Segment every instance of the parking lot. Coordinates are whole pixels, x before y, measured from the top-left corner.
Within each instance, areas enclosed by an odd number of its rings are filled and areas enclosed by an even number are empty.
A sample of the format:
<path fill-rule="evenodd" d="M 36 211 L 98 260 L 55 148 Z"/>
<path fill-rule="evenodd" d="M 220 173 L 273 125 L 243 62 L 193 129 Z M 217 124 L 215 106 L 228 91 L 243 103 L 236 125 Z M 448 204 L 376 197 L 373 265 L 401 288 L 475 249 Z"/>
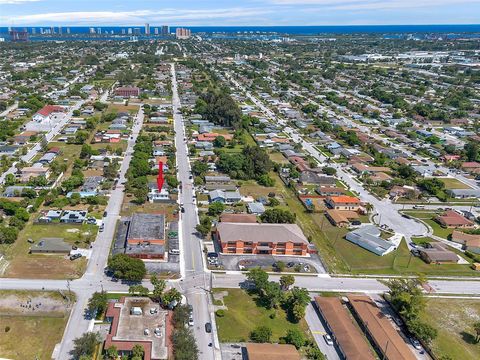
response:
<path fill-rule="evenodd" d="M 316 273 L 326 273 L 325 269 L 322 264 L 317 254 L 309 257 L 281 256 L 265 255 L 229 255 L 219 254 L 219 266 L 226 270 L 234 271 L 243 270 L 247 270 L 251 268 L 260 267 L 266 270 L 275 270 L 275 264 L 279 261 L 283 262 L 286 266 L 284 272 Z"/>

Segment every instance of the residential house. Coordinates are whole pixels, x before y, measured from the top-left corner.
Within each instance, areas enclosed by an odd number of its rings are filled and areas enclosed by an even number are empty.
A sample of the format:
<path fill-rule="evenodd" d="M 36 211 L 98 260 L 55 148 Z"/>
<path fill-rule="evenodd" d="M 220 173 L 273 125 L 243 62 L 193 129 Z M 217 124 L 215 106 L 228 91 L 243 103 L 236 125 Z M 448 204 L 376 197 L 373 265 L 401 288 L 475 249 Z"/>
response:
<path fill-rule="evenodd" d="M 256 215 L 260 215 L 264 213 L 265 212 L 265 208 L 263 204 L 260 202 L 252 202 L 247 204 L 247 209 L 249 213 Z"/>
<path fill-rule="evenodd" d="M 238 190 L 230 191 L 216 190 L 214 190 L 209 192 L 209 196 L 210 202 L 221 202 L 227 204 L 233 204 L 239 202 L 242 198 L 240 193 Z"/>
<path fill-rule="evenodd" d="M 347 210 L 358 211 L 360 208 L 360 201 L 358 198 L 350 196 L 344 195 L 340 196 L 328 196 L 325 200 L 325 202 L 329 208 L 337 210 Z"/>
<path fill-rule="evenodd" d="M 453 198 L 461 199 L 470 198 L 479 198 L 480 196 L 480 190 L 472 189 L 449 189 L 445 190 L 447 194 Z"/>
<path fill-rule="evenodd" d="M 447 210 L 444 214 L 437 216 L 435 219 L 438 223 L 444 227 L 449 228 L 474 228 L 474 223 L 458 213 L 453 210 Z"/>
<path fill-rule="evenodd" d="M 50 172 L 49 168 L 47 168 L 39 166 L 33 166 L 31 167 L 25 167 L 20 170 L 20 181 L 23 182 L 27 182 L 31 179 L 36 177 L 43 176 L 48 179 L 49 178 Z"/>
<path fill-rule="evenodd" d="M 466 250 L 479 254 L 480 252 L 480 235 L 476 234 L 470 234 L 466 233 L 456 230 L 455 229 L 452 233 L 451 238 L 452 241 L 463 245 L 463 249 Z"/>
<path fill-rule="evenodd" d="M 459 258 L 458 255 L 451 251 L 446 248 L 446 245 L 436 242 L 432 243 L 429 243 L 427 248 L 418 248 L 420 256 L 427 264 L 433 263 L 437 264 L 448 263 L 457 263 Z"/>
<path fill-rule="evenodd" d="M 60 222 L 63 223 L 76 223 L 81 224 L 86 220 L 87 216 L 87 211 L 83 210 L 64 210 L 60 218 Z"/>

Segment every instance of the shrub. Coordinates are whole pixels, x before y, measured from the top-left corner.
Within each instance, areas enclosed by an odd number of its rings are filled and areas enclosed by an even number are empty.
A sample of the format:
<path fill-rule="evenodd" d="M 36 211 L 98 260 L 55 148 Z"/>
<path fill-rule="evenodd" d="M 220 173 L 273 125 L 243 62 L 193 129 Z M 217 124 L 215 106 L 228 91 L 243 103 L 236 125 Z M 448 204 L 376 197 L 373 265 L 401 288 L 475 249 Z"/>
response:
<path fill-rule="evenodd" d="M 225 315 L 225 311 L 222 309 L 220 309 L 216 311 L 216 315 L 219 317 L 224 317 Z"/>

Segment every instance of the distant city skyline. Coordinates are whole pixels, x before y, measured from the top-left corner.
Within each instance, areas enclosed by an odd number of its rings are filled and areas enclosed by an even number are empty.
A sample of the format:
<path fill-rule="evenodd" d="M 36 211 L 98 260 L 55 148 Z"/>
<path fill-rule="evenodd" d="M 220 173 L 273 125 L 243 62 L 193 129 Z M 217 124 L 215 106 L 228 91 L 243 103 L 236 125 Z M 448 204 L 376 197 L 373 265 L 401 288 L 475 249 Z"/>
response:
<path fill-rule="evenodd" d="M 76 1 L 56 0 L 0 0 L 0 26 L 138 26 L 147 23 L 154 26 L 165 24 L 173 26 L 260 26 L 338 25 L 360 25 L 477 24 L 480 11 L 480 0 L 245 0 L 241 1 L 227 0 L 220 1 L 206 0 L 200 2 L 191 0 L 171 3 L 146 0 L 139 2 L 104 0 L 100 2 L 89 0 Z"/>

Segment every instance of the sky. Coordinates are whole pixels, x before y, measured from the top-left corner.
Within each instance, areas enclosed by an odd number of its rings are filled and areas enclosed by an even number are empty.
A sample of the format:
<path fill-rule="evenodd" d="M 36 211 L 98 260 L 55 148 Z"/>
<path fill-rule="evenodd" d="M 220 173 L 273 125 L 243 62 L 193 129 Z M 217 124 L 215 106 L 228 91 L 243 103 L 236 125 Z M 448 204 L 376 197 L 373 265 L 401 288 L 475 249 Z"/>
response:
<path fill-rule="evenodd" d="M 146 23 L 153 25 L 188 26 L 250 26 L 353 25 L 444 24 L 475 24 L 479 23 L 480 0 L 244 0 L 240 1 L 228 0 L 127 0 L 0 0 L 0 26 L 74 26 L 103 25 L 107 26 L 142 25 Z"/>

